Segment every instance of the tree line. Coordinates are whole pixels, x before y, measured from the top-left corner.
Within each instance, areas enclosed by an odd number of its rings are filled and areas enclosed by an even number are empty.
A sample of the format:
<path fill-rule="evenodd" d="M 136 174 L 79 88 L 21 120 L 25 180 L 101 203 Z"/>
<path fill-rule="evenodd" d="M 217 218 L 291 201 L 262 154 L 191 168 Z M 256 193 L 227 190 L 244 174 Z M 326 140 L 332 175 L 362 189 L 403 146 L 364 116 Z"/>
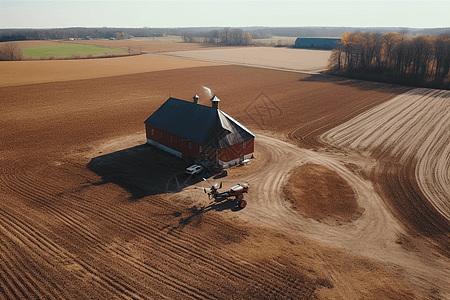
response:
<path fill-rule="evenodd" d="M 71 28 L 33 29 L 0 29 L 0 42 L 9 41 L 32 40 L 82 38 L 88 36 L 95 38 L 114 38 L 117 32 L 123 32 L 130 36 L 141 37 L 159 37 L 167 35 L 178 36 L 183 36 L 186 34 L 194 38 L 211 38 L 211 33 L 218 31 L 219 33 L 224 29 L 219 27 L 202 27 L 180 28 L 152 28 L 148 27 L 136 28 L 116 28 L 104 27 L 94 28 L 75 27 Z M 266 27 L 239 27 L 245 32 L 249 32 L 254 40 L 257 39 L 271 38 L 273 36 L 298 37 L 334 37 L 341 36 L 344 32 L 367 31 L 373 31 L 381 33 L 396 32 L 401 32 L 405 28 L 367 28 L 345 27 Z M 449 31 L 449 28 L 439 28 L 421 29 L 409 28 L 408 31 L 412 34 L 438 35 Z M 212 37 L 217 40 L 217 37 Z"/>
<path fill-rule="evenodd" d="M 117 38 L 117 32 L 123 37 L 133 36 L 150 37 L 163 36 L 167 34 L 171 35 L 171 29 L 147 28 L 56 28 L 54 29 L 0 29 L 0 42 L 28 40 L 44 40 L 49 39 L 56 40 L 60 40 L 72 38 L 81 39 L 88 36 L 93 38 L 104 39 Z"/>
<path fill-rule="evenodd" d="M 450 33 L 444 33 L 437 36 L 423 35 L 414 36 L 404 33 L 397 33 L 393 32 L 384 34 L 372 32 L 346 32 L 342 36 L 339 46 L 332 50 L 329 62 L 329 71 L 337 73 L 341 73 L 362 78 L 416 85 L 442 87 L 449 84 L 450 58 Z"/>
<path fill-rule="evenodd" d="M 247 45 L 251 44 L 252 40 L 252 35 L 249 31 L 245 32 L 239 28 L 232 28 L 226 27 L 221 30 L 212 30 L 205 33 L 199 36 L 198 32 L 191 31 L 187 31 L 183 33 L 183 41 L 188 42 L 205 43 L 227 45 Z"/>

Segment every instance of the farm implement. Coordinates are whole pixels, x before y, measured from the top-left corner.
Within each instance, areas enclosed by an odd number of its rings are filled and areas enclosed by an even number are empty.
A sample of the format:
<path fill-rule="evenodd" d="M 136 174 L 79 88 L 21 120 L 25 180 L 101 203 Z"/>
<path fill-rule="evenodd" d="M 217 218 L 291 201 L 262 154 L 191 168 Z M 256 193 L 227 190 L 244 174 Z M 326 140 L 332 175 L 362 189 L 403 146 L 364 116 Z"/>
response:
<path fill-rule="evenodd" d="M 239 208 L 244 208 L 247 204 L 246 200 L 244 200 L 244 193 L 247 193 L 249 188 L 248 184 L 238 184 L 232 187 L 229 191 L 223 192 L 218 192 L 222 187 L 222 182 L 218 188 L 217 184 L 213 185 L 206 179 L 204 178 L 202 179 L 207 182 L 211 187 L 210 189 L 204 188 L 204 192 L 208 194 L 209 199 L 213 198 L 215 201 L 230 200 L 229 198 L 235 198 L 231 201 L 236 201 Z"/>

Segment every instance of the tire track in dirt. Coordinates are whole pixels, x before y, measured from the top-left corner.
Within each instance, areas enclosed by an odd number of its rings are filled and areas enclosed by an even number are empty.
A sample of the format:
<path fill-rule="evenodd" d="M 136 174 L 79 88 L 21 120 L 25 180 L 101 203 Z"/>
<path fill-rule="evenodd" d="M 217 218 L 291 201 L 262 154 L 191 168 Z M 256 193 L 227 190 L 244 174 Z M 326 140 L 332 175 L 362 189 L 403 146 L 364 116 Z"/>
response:
<path fill-rule="evenodd" d="M 161 228 L 166 228 L 165 223 L 157 222 L 152 222 L 152 219 L 143 219 L 139 216 L 116 210 L 111 210 L 104 207 L 101 203 L 103 199 L 92 197 L 90 199 L 96 201 L 88 206 L 82 206 L 84 211 L 94 214 L 98 217 L 102 218 L 104 222 L 110 222 L 113 227 L 118 225 L 116 220 L 120 220 L 120 226 L 139 236 L 143 239 L 153 244 L 157 243 L 162 249 L 168 257 L 173 257 L 173 262 L 177 261 L 185 256 L 193 257 L 204 262 L 212 265 L 229 275 L 247 280 L 249 276 L 243 276 L 239 271 L 229 267 L 230 261 L 224 261 L 212 262 L 204 257 L 204 255 L 199 254 L 211 247 L 213 240 L 199 239 L 195 237 L 184 238 L 177 230 L 171 230 L 169 236 L 167 231 L 163 231 L 160 235 Z M 84 199 L 71 195 L 66 199 L 75 199 L 79 201 Z M 166 202 L 160 201 L 155 201 L 166 207 L 170 205 Z M 219 226 L 229 227 L 219 222 L 209 222 Z M 179 241 L 168 239 L 170 237 L 176 237 Z M 159 230 L 149 231 L 154 228 Z M 179 256 L 183 253 L 183 257 Z M 187 249 L 186 245 L 190 246 Z M 228 264 L 228 267 L 223 266 Z M 193 242 L 193 245 L 189 245 Z"/>
<path fill-rule="evenodd" d="M 448 196 L 450 194 L 448 170 L 450 166 L 449 162 L 450 124 L 450 92 L 446 91 L 423 89 L 414 89 L 387 102 L 330 131 L 322 136 L 325 141 L 338 146 L 358 150 L 369 156 L 371 155 L 379 159 L 395 158 L 407 168 L 415 169 L 415 178 L 407 177 L 411 180 L 417 180 L 421 192 L 437 211 L 450 222 L 450 202 Z M 450 223 L 442 224 L 442 228 L 448 226 Z"/>
<path fill-rule="evenodd" d="M 44 260 L 49 265 L 53 265 L 54 259 L 52 257 L 61 258 L 61 253 L 52 251 L 53 247 L 47 252 L 49 254 L 42 258 L 42 251 L 47 249 L 42 242 L 38 241 L 34 235 L 33 229 L 30 230 L 30 226 L 25 225 L 15 217 L 1 208 L 1 224 L 0 228 L 3 237 L 2 242 L 1 253 L 7 258 L 2 261 L 5 263 L 4 267 L 11 263 L 15 266 L 10 268 L 3 278 L 7 279 L 25 276 L 26 279 L 22 278 L 19 280 L 13 280 L 13 282 L 7 284 L 10 288 L 18 283 L 22 283 L 28 291 L 27 297 L 13 292 L 11 299 L 18 298 L 28 298 L 38 295 L 40 299 L 44 298 L 57 299 L 68 297 L 68 295 L 63 292 L 64 288 L 55 284 L 48 283 L 40 270 L 29 257 L 40 260 Z M 34 247 L 36 251 L 29 251 Z M 32 247 L 28 247 L 31 243 Z M 42 289 L 42 286 L 47 288 Z M 24 287 L 19 290 L 24 290 Z"/>
<path fill-rule="evenodd" d="M 210 239 L 200 238 L 195 235 L 183 236 L 179 230 L 170 230 L 170 236 L 176 235 L 181 243 L 174 241 L 171 242 L 167 235 L 149 231 L 150 228 L 161 228 L 164 224 L 152 222 L 148 219 L 142 220 L 139 216 L 135 216 L 132 222 L 125 222 L 124 225 L 131 231 L 140 235 L 143 240 L 150 241 L 149 236 L 151 237 L 151 242 L 159 241 L 166 248 L 163 254 L 166 257 L 174 256 L 174 261 L 178 261 L 183 258 L 188 257 L 194 257 L 197 261 L 202 261 L 206 264 L 219 270 L 219 272 L 212 270 L 210 276 L 222 275 L 225 279 L 231 276 L 234 282 L 245 285 L 254 280 L 255 285 L 262 285 L 276 295 L 281 295 L 285 292 L 279 286 L 279 278 L 283 278 L 287 275 L 272 266 L 255 263 L 250 263 L 246 262 L 246 268 L 244 272 L 241 265 L 234 262 L 242 260 L 241 258 L 232 256 L 230 259 L 224 259 L 231 254 L 227 253 L 223 253 L 218 249 L 214 250 L 214 254 L 223 254 L 212 257 L 203 253 L 207 250 L 212 248 L 215 240 Z M 107 211 L 100 207 L 95 210 L 98 215 L 100 211 L 104 211 L 103 215 L 105 221 L 113 216 L 121 220 L 131 220 L 131 216 L 127 214 L 121 213 L 117 215 L 117 211 Z M 235 231 L 237 230 L 221 222 L 217 222 L 213 219 L 208 219 L 208 223 L 212 224 L 225 231 L 231 230 Z M 290 290 L 296 290 L 296 287 L 291 287 Z M 165 207 L 169 204 L 161 202 Z M 183 257 L 178 256 L 180 251 Z M 185 272 L 191 272 L 187 268 Z M 267 278 L 271 279 L 268 284 Z M 260 273 L 264 274 L 263 279 Z M 185 245 L 190 247 L 186 249 Z M 169 244 L 170 248 L 165 245 Z M 158 248 L 158 252 L 162 251 Z"/>
<path fill-rule="evenodd" d="M 2 272 L 2 278 L 6 278 L 7 282 L 10 278 L 15 279 L 7 285 L 10 287 L 18 284 L 21 286 L 20 290 L 26 290 L 26 298 L 29 299 L 33 298 L 44 299 L 59 299 L 66 298 L 70 295 L 63 293 L 61 288 L 62 287 L 46 282 L 43 275 L 35 264 L 27 258 L 25 258 L 21 255 L 22 251 L 17 246 L 10 243 L 10 240 L 2 238 L 1 240 L 2 244 L 1 250 L 2 250 L 3 257 L 2 261 L 4 262 L 3 267 L 6 272 Z M 6 293 L 11 296 L 10 299 L 19 298 L 23 296 L 13 293 Z"/>
<path fill-rule="evenodd" d="M 40 256 L 44 256 L 48 264 L 58 263 L 64 265 L 69 266 L 73 274 L 82 280 L 89 278 L 93 280 L 102 287 L 114 294 L 118 294 L 127 299 L 140 299 L 145 298 L 145 295 L 138 296 L 134 288 L 126 284 L 107 274 L 102 273 L 94 268 L 88 263 L 80 259 L 54 243 L 48 238 L 38 232 L 43 232 L 43 228 L 37 229 L 28 225 L 33 222 L 24 223 L 15 218 L 10 223 L 11 228 L 13 229 L 15 238 L 20 237 L 20 242 L 32 252 Z M 47 205 L 46 200 L 51 199 L 51 194 L 45 194 L 39 189 L 34 186 L 28 181 L 14 180 L 10 176 L 9 180 L 3 180 L 3 182 L 7 182 L 12 191 L 29 198 L 32 194 L 32 200 L 40 203 L 47 211 L 62 222 L 66 223 L 75 228 L 82 228 L 77 231 L 82 237 L 92 241 L 96 241 L 95 236 L 88 231 L 80 222 L 70 217 Z"/>
<path fill-rule="evenodd" d="M 275 160 L 269 162 L 272 167 L 266 176 L 254 175 L 247 180 L 252 183 L 251 197 L 258 201 L 250 201 L 249 205 L 254 203 L 256 211 L 261 207 L 261 212 L 257 219 L 262 222 L 274 225 L 280 223 L 289 228 L 317 237 L 322 236 L 325 240 L 334 239 L 334 235 L 340 242 L 334 241 L 344 247 L 345 241 L 350 242 L 355 239 L 362 239 L 376 248 L 377 240 L 381 237 L 387 242 L 394 244 L 396 239 L 396 234 L 399 229 L 392 217 L 383 209 L 383 204 L 369 183 L 364 181 L 353 174 L 338 161 L 331 157 L 311 151 L 271 138 L 257 135 L 258 140 L 263 142 L 274 154 Z M 301 217 L 286 201 L 280 193 L 290 170 L 297 166 L 306 163 L 320 164 L 337 172 L 352 186 L 358 196 L 359 205 L 365 209 L 366 213 L 353 224 L 348 224 L 336 227 L 323 224 L 318 221 Z M 388 235 L 385 226 L 377 225 L 381 219 L 383 224 L 390 224 L 391 231 Z M 273 210 L 267 215 L 267 209 Z"/>
<path fill-rule="evenodd" d="M 63 224 L 70 227 L 73 234 L 78 235 L 88 246 L 96 248 L 92 250 L 103 252 L 103 256 L 115 255 L 128 263 L 137 266 L 133 258 L 127 255 L 123 249 L 113 249 L 103 242 L 100 237 L 92 233 L 92 229 L 82 223 L 84 220 L 78 220 L 72 216 L 73 211 L 69 214 L 53 206 L 48 205 L 46 200 L 50 199 L 57 200 L 50 188 L 46 189 L 42 182 L 34 182 L 35 178 L 27 178 L 24 176 L 15 181 L 7 180 L 10 185 L 13 181 L 15 191 L 21 193 L 22 196 L 31 197 L 34 202 L 39 202 L 43 209 L 44 209 Z M 174 288 L 179 292 L 184 293 L 187 297 L 191 297 L 199 299 L 212 299 L 214 298 L 192 288 L 181 282 L 177 282 L 176 278 L 169 278 L 164 274 L 157 270 L 141 264 L 139 270 L 149 276 L 155 277 L 163 283 Z M 106 274 L 101 274 L 86 263 L 82 261 L 76 260 L 75 262 L 89 271 L 89 274 L 78 274 L 78 277 L 85 278 L 94 274 L 99 277 L 98 280 L 102 286 L 110 285 L 120 291 L 127 297 L 147 297 L 144 295 L 137 296 L 138 291 L 130 285 L 123 282 L 119 284 L 120 281 Z M 106 210 L 105 219 L 111 220 L 111 211 Z M 41 252 L 47 252 L 51 249 L 42 248 Z M 103 207 L 96 212 L 104 210 Z M 64 198 L 58 198 L 60 202 Z M 118 223 L 123 224 L 121 219 Z"/>
<path fill-rule="evenodd" d="M 272 266 L 246 262 L 246 271 L 242 272 L 242 266 L 235 263 L 235 261 L 242 260 L 238 257 L 233 257 L 229 259 L 222 258 L 230 255 L 228 252 L 218 256 L 210 257 L 204 254 L 196 254 L 202 253 L 211 248 L 214 243 L 213 239 L 205 239 L 204 235 L 200 240 L 196 235 L 183 236 L 179 230 L 170 230 L 171 235 L 176 234 L 183 243 L 180 250 L 180 244 L 173 243 L 168 253 L 164 253 L 164 256 L 175 256 L 174 261 L 178 261 L 181 257 L 177 256 L 173 250 L 182 251 L 187 256 L 193 256 L 197 259 L 218 269 L 227 277 L 232 276 L 236 282 L 242 281 L 244 285 L 251 279 L 255 280 L 259 279 L 266 287 L 269 286 L 271 290 L 278 291 L 282 294 L 282 290 L 279 289 L 276 284 L 267 283 L 267 278 L 271 278 L 270 282 L 276 282 L 277 279 L 285 277 L 285 274 Z M 119 210 L 112 210 L 104 209 L 104 205 L 100 204 L 95 210 L 95 214 L 102 214 L 105 221 L 114 217 L 119 220 L 133 220 L 132 222 L 122 221 L 122 224 L 131 231 L 140 235 L 142 239 L 147 240 L 147 234 L 152 237 L 151 241 L 154 242 L 159 240 L 162 245 L 167 244 L 172 244 L 166 235 L 158 235 L 159 231 L 153 232 L 149 232 L 148 228 L 160 228 L 164 225 L 160 223 L 151 222 L 151 219 L 142 219 L 138 216 L 129 215 Z M 237 231 L 235 229 L 222 222 L 215 221 L 215 219 L 207 219 L 209 223 L 225 231 Z M 215 250 L 214 254 L 220 254 L 221 250 Z M 160 201 L 161 205 L 167 206 L 167 203 Z M 264 275 L 264 279 L 260 277 L 261 271 Z M 189 245 L 189 249 L 184 247 L 184 245 Z M 204 247 L 197 247 L 202 244 Z M 96 199 L 94 196 L 89 198 Z M 100 203 L 102 199 L 98 199 Z"/>
<path fill-rule="evenodd" d="M 446 257 L 450 258 L 450 233 L 449 170 L 450 117 L 450 92 L 446 91 L 425 89 L 413 89 L 373 108 L 321 135 L 321 139 L 326 144 L 367 157 L 376 158 L 376 166 L 370 171 L 369 176 L 383 196 L 389 208 L 408 230 L 412 230 L 415 237 L 419 233 L 429 239 L 428 243 L 410 240 L 420 260 L 429 262 L 425 265 L 421 264 L 423 274 L 430 273 L 439 284 L 434 284 L 437 290 L 441 289 L 443 295 L 449 296 L 448 284 L 450 273 L 444 258 L 433 251 L 430 247 L 434 247 Z M 410 262 L 406 271 L 411 273 L 410 280 L 417 283 L 421 271 Z"/>
<path fill-rule="evenodd" d="M 221 276 L 225 279 L 231 277 L 237 283 L 245 285 L 251 280 L 256 286 L 261 285 L 276 295 L 283 295 L 284 291 L 278 285 L 279 277 L 283 278 L 287 275 L 269 265 L 259 264 L 247 264 L 244 272 L 241 265 L 235 263 L 233 258 L 229 259 L 222 259 L 228 255 L 221 255 L 210 257 L 198 253 L 204 253 L 205 249 L 212 248 L 213 240 L 194 239 L 190 236 L 176 243 L 168 239 L 167 233 L 158 234 L 158 231 L 148 230 L 152 228 L 161 228 L 163 224 L 144 220 L 131 213 L 125 213 L 119 210 L 109 209 L 102 203 L 102 199 L 90 198 L 92 202 L 86 203 L 85 199 L 71 195 L 67 197 L 59 197 L 58 202 L 75 203 L 81 214 L 87 215 L 91 213 L 116 227 L 120 221 L 120 226 L 150 242 L 159 244 L 157 251 L 164 255 L 170 261 L 171 256 L 174 264 L 181 259 L 187 260 L 193 256 L 198 260 L 213 267 L 206 271 L 206 278 Z M 125 263 L 147 276 L 156 277 L 155 273 L 163 278 L 164 274 L 160 273 L 139 261 L 127 255 L 126 250 L 119 246 L 115 249 L 105 244 L 91 233 L 85 233 L 85 229 L 72 217 L 60 215 L 67 214 L 53 207 L 49 207 L 53 201 L 48 201 L 54 194 L 58 194 L 58 187 L 48 187 L 42 180 L 38 182 L 36 178 L 26 174 L 15 180 L 8 178 L 8 184 L 24 196 L 31 197 L 53 215 L 58 217 L 61 222 L 69 222 L 72 229 L 92 244 L 96 244 L 96 252 L 104 251 L 103 255 L 115 255 Z M 215 298 L 196 290 L 173 278 L 166 277 L 166 280 L 159 278 L 163 284 L 168 285 L 184 293 L 187 297 L 207 299 Z M 215 226 L 224 226 L 220 222 L 216 222 Z M 181 237 L 180 231 L 173 231 L 171 237 L 177 232 Z M 189 273 L 189 268 L 185 268 L 182 272 Z M 297 287 L 290 287 L 290 292 Z M 44 202 L 38 199 L 47 199 Z M 187 289 L 183 292 L 182 286 Z M 271 279 L 268 284 L 267 278 Z M 56 175 L 61 177 L 61 173 Z"/>
<path fill-rule="evenodd" d="M 82 280 L 89 278 L 98 283 L 102 287 L 117 294 L 117 291 L 121 291 L 121 297 L 128 299 L 141 299 L 141 297 L 129 292 L 122 284 L 115 282 L 118 280 L 105 274 L 99 274 L 99 272 L 83 261 L 79 260 L 73 255 L 67 252 L 63 249 L 49 249 L 56 247 L 53 245 L 46 245 L 52 243 L 45 238 L 36 241 L 36 240 L 29 237 L 29 233 L 33 230 L 27 225 L 28 230 L 22 232 L 16 231 L 18 220 L 16 219 L 14 223 L 10 223 L 10 232 L 14 233 L 15 242 L 26 249 L 34 256 L 45 256 L 45 259 L 49 265 L 61 264 L 65 267 L 70 268 L 71 273 Z M 51 290 L 46 290 L 46 292 L 51 292 Z M 55 299 L 61 299 L 59 296 Z M 15 238 L 18 236 L 19 241 Z M 52 253 L 52 250 L 57 251 Z M 89 295 L 85 295 L 86 298 Z"/>
<path fill-rule="evenodd" d="M 240 216 L 247 220 L 271 226 L 280 226 L 318 238 L 319 237 L 326 241 L 330 241 L 344 247 L 346 242 L 351 242 L 357 239 L 362 239 L 376 248 L 380 237 L 386 242 L 394 244 L 400 227 L 396 225 L 394 220 L 384 209 L 382 202 L 373 189 L 370 184 L 357 177 L 338 161 L 331 157 L 307 150 L 301 149 L 294 145 L 270 137 L 257 135 L 258 149 L 268 154 L 267 163 L 267 172 L 259 172 L 243 177 L 243 181 L 250 182 L 251 188 L 248 197 L 248 209 L 241 211 Z M 301 217 L 282 196 L 282 188 L 290 170 L 304 163 L 313 163 L 323 165 L 338 172 L 341 176 L 349 182 L 359 197 L 359 204 L 369 212 L 354 223 L 358 225 L 349 224 L 336 227 L 323 224 L 318 221 Z M 224 186 L 234 184 L 234 179 L 223 178 Z M 391 230 L 387 233 L 385 223 L 390 224 Z M 384 225 L 377 225 L 381 219 Z"/>
<path fill-rule="evenodd" d="M 22 278 L 22 270 L 15 265 L 11 263 L 15 261 L 11 257 L 8 252 L 4 251 L 7 247 L 6 248 L 6 244 L 2 244 L 2 253 L 3 251 L 2 259 L 2 263 L 0 267 L 3 281 L 6 285 L 6 288 L 11 299 L 16 298 L 31 298 L 40 293 L 36 291 L 26 283 L 24 285 L 24 281 Z M 18 270 L 18 272 L 13 270 Z"/>
<path fill-rule="evenodd" d="M 251 188 L 247 197 L 248 206 L 238 214 L 240 218 L 248 222 L 259 224 L 273 228 L 284 228 L 335 246 L 341 247 L 353 253 L 373 258 L 392 266 L 399 267 L 412 285 L 427 294 L 431 290 L 440 290 L 443 296 L 449 293 L 446 283 L 450 275 L 447 261 L 441 257 L 430 258 L 427 248 L 416 253 L 404 248 L 398 240 L 407 233 L 391 213 L 371 182 L 348 169 L 345 165 L 350 162 L 363 162 L 368 167 L 374 167 L 376 162 L 372 159 L 361 158 L 360 155 L 324 153 L 302 149 L 294 145 L 267 136 L 257 135 L 256 145 L 265 156 L 265 171 L 246 175 L 242 180 L 248 182 Z M 337 172 L 355 191 L 359 204 L 365 211 L 359 219 L 351 223 L 338 225 L 330 225 L 314 220 L 302 217 L 283 197 L 282 188 L 290 171 L 297 166 L 307 163 L 319 164 Z M 339 292 L 344 298 L 349 295 L 358 296 L 354 291 L 344 283 Z M 227 178 L 222 178 L 223 186 L 235 185 L 235 179 Z M 338 278 L 338 271 L 329 269 L 329 278 Z"/>
<path fill-rule="evenodd" d="M 341 124 L 345 121 L 357 116 L 362 112 L 374 107 L 381 103 L 385 102 L 388 99 L 392 98 L 392 95 L 390 95 L 377 100 L 372 102 L 368 104 L 363 104 L 352 107 L 351 112 L 341 117 L 337 120 L 332 116 L 327 116 L 321 117 L 302 126 L 295 129 L 288 134 L 289 140 L 297 140 L 302 145 L 306 145 L 309 147 L 313 147 L 315 148 L 323 146 L 323 142 L 320 138 L 320 135 L 326 131 L 330 130 L 335 126 Z M 334 122 L 330 122 L 330 118 L 334 120 Z M 311 128 L 311 130 L 307 130 L 306 128 Z"/>

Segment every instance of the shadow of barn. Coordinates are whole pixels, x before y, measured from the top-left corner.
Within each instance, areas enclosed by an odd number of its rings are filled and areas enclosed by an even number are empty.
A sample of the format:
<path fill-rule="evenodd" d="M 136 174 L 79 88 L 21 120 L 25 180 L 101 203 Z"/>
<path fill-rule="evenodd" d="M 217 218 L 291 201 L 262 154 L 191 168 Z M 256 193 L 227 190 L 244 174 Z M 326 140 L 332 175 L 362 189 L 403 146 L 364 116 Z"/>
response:
<path fill-rule="evenodd" d="M 203 180 L 202 177 L 211 176 L 208 174 L 200 174 L 193 176 L 185 175 L 185 168 L 192 164 L 187 160 L 178 158 L 157 148 L 147 144 L 143 144 L 134 147 L 99 156 L 92 159 L 86 167 L 100 176 L 103 180 L 95 185 L 100 185 L 108 183 L 113 183 L 123 188 L 131 194 L 130 200 L 138 200 L 147 196 L 171 192 L 178 192 L 187 186 L 195 184 Z"/>

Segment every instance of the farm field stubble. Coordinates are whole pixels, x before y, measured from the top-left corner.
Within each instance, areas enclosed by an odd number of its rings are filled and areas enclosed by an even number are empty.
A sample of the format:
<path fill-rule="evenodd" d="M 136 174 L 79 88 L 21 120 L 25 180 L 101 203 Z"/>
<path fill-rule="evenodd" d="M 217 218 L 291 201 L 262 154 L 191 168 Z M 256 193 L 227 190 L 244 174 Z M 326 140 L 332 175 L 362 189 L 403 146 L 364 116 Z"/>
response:
<path fill-rule="evenodd" d="M 265 67 L 278 68 L 302 71 L 307 72 L 319 72 L 326 69 L 331 51 L 323 50 L 313 50 L 286 48 L 262 47 L 215 47 L 210 49 L 170 52 L 162 53 L 168 55 L 190 59 L 241 64 Z"/>
<path fill-rule="evenodd" d="M 20 47 L 37 47 L 42 46 L 65 45 L 79 45 L 77 44 L 111 47 L 126 49 L 130 48 L 135 51 L 140 51 L 148 53 L 172 51 L 191 50 L 200 49 L 209 47 L 209 45 L 194 43 L 184 43 L 181 39 L 173 40 L 177 38 L 168 37 L 167 39 L 154 37 L 154 39 L 150 38 L 137 38 L 122 40 L 96 39 L 88 40 L 36 40 L 24 41 L 6 42 L 16 44 Z"/>
<path fill-rule="evenodd" d="M 327 159 L 316 136 L 368 109 L 406 91 L 406 88 L 348 80 L 234 66 L 204 66 L 108 77 L 0 87 L 4 109 L 1 113 L 0 187 L 3 197 L 0 207 L 2 248 L 2 295 L 9 299 L 36 297 L 81 299 L 89 297 L 200 299 L 230 298 L 283 299 L 380 299 L 420 299 L 446 292 L 436 288 L 407 265 L 398 270 L 383 247 L 372 250 L 366 238 L 358 242 L 358 221 L 338 231 L 337 226 L 319 224 L 292 211 L 280 195 L 280 186 L 292 165 L 285 157 L 296 157 L 296 164 L 311 162 L 335 169 L 346 179 L 356 176 L 342 168 L 344 156 L 338 153 Z M 223 204 L 214 205 L 207 211 L 200 209 L 208 204 L 195 180 L 180 193 L 168 193 L 164 184 L 183 169 L 185 163 L 146 145 L 142 122 L 170 96 L 188 100 L 197 92 L 202 104 L 209 105 L 203 86 L 211 88 L 221 100 L 222 109 L 260 135 L 257 163 L 243 176 L 254 186 L 246 209 L 238 212 Z M 277 114 L 252 117 L 259 102 L 267 101 Z M 397 245 L 396 255 L 408 255 L 413 262 L 416 251 L 410 252 Z M 316 151 L 303 150 L 280 140 L 295 140 L 302 146 Z M 231 170 L 231 176 L 223 182 L 229 185 L 242 170 Z M 273 166 L 273 172 L 262 171 L 263 166 Z M 366 202 L 361 202 L 366 210 L 371 208 Z M 84 76 L 93 70 L 86 68 Z"/>
<path fill-rule="evenodd" d="M 213 63 L 167 58 L 158 56 L 141 55 L 137 56 L 129 56 L 113 58 L 97 59 L 61 60 L 56 61 L 46 60 L 38 61 L 2 62 L 2 71 L 0 74 L 0 86 L 14 86 L 28 84 L 48 82 L 66 81 L 84 79 L 90 79 L 128 74 L 132 74 L 172 69 L 185 68 L 190 68 L 200 66 L 218 65 Z"/>

